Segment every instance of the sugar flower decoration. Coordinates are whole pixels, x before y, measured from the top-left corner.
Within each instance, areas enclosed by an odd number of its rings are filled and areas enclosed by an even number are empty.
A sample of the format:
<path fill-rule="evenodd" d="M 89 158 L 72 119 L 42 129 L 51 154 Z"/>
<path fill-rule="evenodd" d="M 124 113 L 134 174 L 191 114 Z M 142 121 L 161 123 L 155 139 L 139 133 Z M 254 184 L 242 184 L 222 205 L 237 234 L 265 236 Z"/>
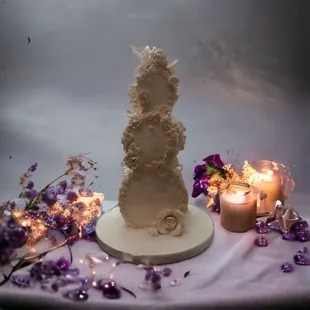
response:
<path fill-rule="evenodd" d="M 157 228 L 160 234 L 165 235 L 177 236 L 182 234 L 184 225 L 184 214 L 179 210 L 172 210 L 164 209 L 160 214 L 157 220 Z"/>

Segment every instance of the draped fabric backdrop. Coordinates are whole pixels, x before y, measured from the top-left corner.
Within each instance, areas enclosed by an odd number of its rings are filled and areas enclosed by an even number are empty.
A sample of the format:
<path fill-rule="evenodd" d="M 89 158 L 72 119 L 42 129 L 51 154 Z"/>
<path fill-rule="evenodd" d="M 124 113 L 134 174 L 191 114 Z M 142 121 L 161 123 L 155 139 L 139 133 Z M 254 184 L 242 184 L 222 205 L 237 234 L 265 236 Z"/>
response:
<path fill-rule="evenodd" d="M 122 132 L 127 122 L 126 111 L 129 106 L 128 85 L 135 81 L 134 74 L 138 61 L 132 54 L 130 46 L 156 46 L 165 50 L 172 59 L 179 58 L 176 71 L 180 78 L 180 99 L 175 108 L 175 115 L 187 126 L 187 146 L 180 156 L 187 187 L 191 189 L 193 166 L 208 154 L 219 152 L 225 161 L 240 163 L 245 159 L 272 159 L 290 165 L 297 184 L 296 192 L 308 192 L 310 188 L 309 174 L 310 128 L 308 70 L 309 2 L 300 0 L 122 0 L 0 0 L 0 196 L 2 201 L 15 197 L 19 191 L 17 183 L 20 175 L 34 162 L 40 163 L 34 179 L 41 187 L 62 172 L 68 155 L 91 152 L 91 157 L 99 162 L 100 170 L 93 189 L 104 192 L 108 200 L 116 200 L 121 179 L 121 162 L 124 155 L 120 141 Z"/>

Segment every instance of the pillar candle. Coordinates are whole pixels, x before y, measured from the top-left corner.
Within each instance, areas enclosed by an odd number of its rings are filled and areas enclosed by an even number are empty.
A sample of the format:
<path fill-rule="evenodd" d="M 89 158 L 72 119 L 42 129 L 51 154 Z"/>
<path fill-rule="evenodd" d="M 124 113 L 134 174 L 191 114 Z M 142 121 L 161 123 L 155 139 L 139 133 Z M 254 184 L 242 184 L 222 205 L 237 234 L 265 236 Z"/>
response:
<path fill-rule="evenodd" d="M 220 195 L 221 221 L 222 226 L 229 231 L 236 232 L 245 232 L 255 227 L 256 222 L 257 202 L 257 197 L 254 191 L 248 184 L 238 183 L 231 183 L 226 190 L 222 191 Z"/>
<path fill-rule="evenodd" d="M 258 190 L 265 199 L 259 201 L 257 211 L 257 213 L 274 212 L 276 200 L 280 200 L 283 205 L 285 200 L 284 195 L 282 188 L 282 180 L 281 175 L 275 173 L 271 170 L 266 169 L 262 169 L 260 173 L 256 173 L 249 178 L 249 184 Z"/>

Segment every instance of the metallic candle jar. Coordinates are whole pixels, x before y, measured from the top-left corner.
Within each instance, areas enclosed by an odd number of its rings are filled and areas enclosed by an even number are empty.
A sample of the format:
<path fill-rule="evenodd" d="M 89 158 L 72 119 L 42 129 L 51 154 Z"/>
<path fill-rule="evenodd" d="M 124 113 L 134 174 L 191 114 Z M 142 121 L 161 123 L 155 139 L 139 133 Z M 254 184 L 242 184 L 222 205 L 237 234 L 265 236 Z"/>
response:
<path fill-rule="evenodd" d="M 251 166 L 255 169 L 256 173 L 255 173 L 249 178 L 248 183 L 260 192 L 262 200 L 260 200 L 257 209 L 257 213 L 274 212 L 276 200 L 280 200 L 284 206 L 285 201 L 290 195 L 293 191 L 295 186 L 294 180 L 291 178 L 289 168 L 281 164 L 274 162 L 266 160 L 259 160 L 251 163 Z"/>
<path fill-rule="evenodd" d="M 227 230 L 233 232 L 245 232 L 255 227 L 256 222 L 257 206 L 257 195 L 254 189 L 249 185 L 245 183 L 233 182 L 228 185 L 226 189 L 222 190 L 220 194 L 221 218 L 221 225 Z"/>

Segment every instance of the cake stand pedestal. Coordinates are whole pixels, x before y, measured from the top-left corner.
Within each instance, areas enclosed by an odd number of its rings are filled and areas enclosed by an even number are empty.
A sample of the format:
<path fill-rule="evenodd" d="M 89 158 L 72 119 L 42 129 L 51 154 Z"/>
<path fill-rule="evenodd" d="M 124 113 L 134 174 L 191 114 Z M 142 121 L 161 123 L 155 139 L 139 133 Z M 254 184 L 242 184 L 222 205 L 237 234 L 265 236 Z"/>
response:
<path fill-rule="evenodd" d="M 155 237 L 148 234 L 147 230 L 134 229 L 127 226 L 120 212 L 118 207 L 111 210 L 104 214 L 98 221 L 96 229 L 97 240 L 100 247 L 108 254 L 124 262 L 128 262 L 136 264 L 151 265 L 157 265 L 173 263 L 188 259 L 198 255 L 208 248 L 212 241 L 214 233 L 214 226 L 212 221 L 208 214 L 196 207 L 189 205 L 188 217 L 186 225 L 186 229 L 181 237 L 176 237 L 164 235 L 160 235 Z"/>

